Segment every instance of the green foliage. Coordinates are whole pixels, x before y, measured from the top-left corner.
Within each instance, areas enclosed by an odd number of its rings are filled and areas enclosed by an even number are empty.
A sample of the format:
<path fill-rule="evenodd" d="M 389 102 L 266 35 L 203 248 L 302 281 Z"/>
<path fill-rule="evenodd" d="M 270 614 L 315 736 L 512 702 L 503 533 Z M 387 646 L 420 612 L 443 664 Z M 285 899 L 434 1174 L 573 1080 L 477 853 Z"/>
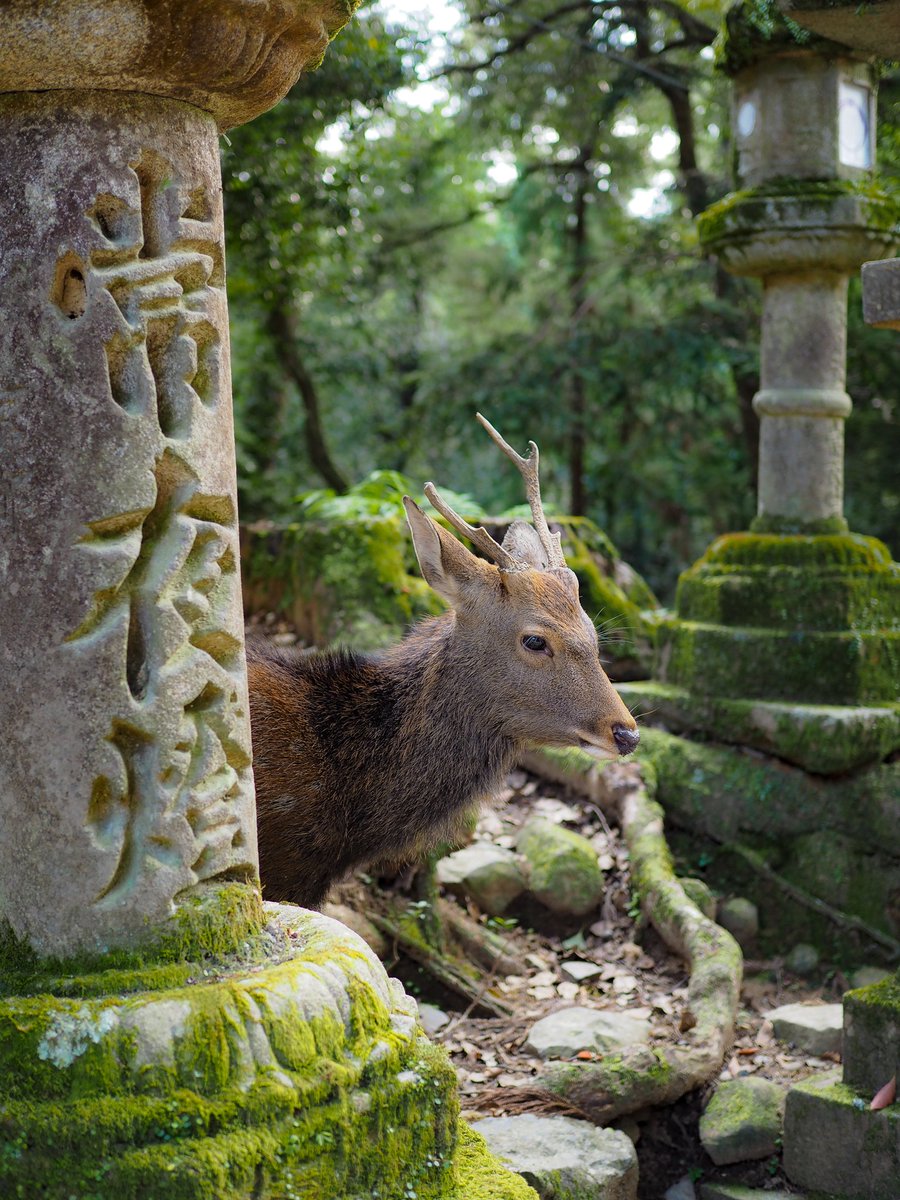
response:
<path fill-rule="evenodd" d="M 298 491 L 305 511 L 353 517 L 398 511 L 403 488 L 415 496 L 430 477 L 449 498 L 448 483 L 466 498 L 453 506 L 469 515 L 508 513 L 522 501 L 521 482 L 471 420 L 478 408 L 522 451 L 530 437 L 541 444 L 544 499 L 559 513 L 579 506 L 666 599 L 678 576 L 720 532 L 748 527 L 754 511 L 759 292 L 756 282 L 731 278 L 698 253 L 695 215 L 730 190 L 728 81 L 713 69 L 712 48 L 721 5 L 639 3 L 625 8 L 525 0 L 493 10 L 467 0 L 461 25 L 437 47 L 365 10 L 334 43 L 320 71 L 300 81 L 282 105 L 236 133 L 224 157 L 241 501 L 244 517 L 292 518 Z M 894 399 L 900 341 L 864 327 L 851 299 L 849 386 L 857 407 L 847 427 L 847 512 L 852 528 L 895 539 L 900 495 L 891 450 L 900 417 Z M 284 315 L 292 330 L 287 340 L 313 385 L 329 455 L 352 486 L 344 502 L 311 435 L 309 388 L 285 357 Z M 900 161 L 896 113 L 898 75 L 883 77 L 878 153 L 888 174 Z M 443 71 L 426 105 L 405 89 L 416 77 Z M 774 20 L 768 0 L 752 0 L 759 28 Z M 331 492 L 307 492 L 324 480 Z"/>
<path fill-rule="evenodd" d="M 395 471 L 377 470 L 372 472 L 360 483 L 350 488 L 346 493 L 339 495 L 332 489 L 316 489 L 297 495 L 298 518 L 334 521 L 362 519 L 368 517 L 402 517 L 404 512 L 402 501 L 404 495 L 414 495 L 418 490 L 413 481 Z M 473 519 L 484 519 L 486 515 L 477 502 L 467 495 L 441 488 L 441 495 L 456 511 Z M 432 512 L 436 511 L 422 498 L 419 503 Z"/>

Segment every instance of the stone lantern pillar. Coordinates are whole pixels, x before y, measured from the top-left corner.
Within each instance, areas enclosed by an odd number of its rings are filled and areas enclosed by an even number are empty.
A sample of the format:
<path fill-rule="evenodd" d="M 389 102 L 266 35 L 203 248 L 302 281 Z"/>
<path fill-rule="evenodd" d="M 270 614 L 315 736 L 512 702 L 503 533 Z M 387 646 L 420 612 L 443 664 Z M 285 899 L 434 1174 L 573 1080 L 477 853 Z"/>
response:
<path fill-rule="evenodd" d="M 750 533 L 724 535 L 679 579 L 676 616 L 661 625 L 655 683 L 626 687 L 628 700 L 656 709 L 672 724 L 761 749 L 820 774 L 837 773 L 877 761 L 900 746 L 900 571 L 882 542 L 849 533 L 843 513 L 844 424 L 853 407 L 845 389 L 847 281 L 864 260 L 892 254 L 900 241 L 900 203 L 874 181 L 875 76 L 871 65 L 843 46 L 812 37 L 755 4 L 739 3 L 729 11 L 720 44 L 719 65 L 734 79 L 732 123 L 740 187 L 699 217 L 700 239 L 729 272 L 759 278 L 763 289 L 759 390 L 753 402 L 760 421 L 758 506 Z"/>
<path fill-rule="evenodd" d="M 900 1113 L 896 1104 L 873 1112 L 868 1107 L 873 1096 L 892 1079 L 900 1078 L 900 969 L 877 983 L 847 993 L 844 998 L 843 1070 L 833 1078 L 792 1088 L 788 1094 L 785 1113 L 784 1160 L 790 1179 L 804 1188 L 827 1191 L 852 1200 L 893 1200 L 900 1180 Z M 823 6 L 815 0 L 782 0 L 782 9 L 801 26 L 865 54 L 894 59 L 900 57 L 900 0 L 889 0 L 866 6 L 834 0 Z M 900 330 L 900 259 L 867 262 L 862 266 L 863 312 L 866 322 L 878 328 Z"/>
<path fill-rule="evenodd" d="M 241 612 L 218 134 L 274 105 L 352 13 L 352 0 L 6 0 L 0 19 L 0 928 L 0 1196 L 140 1200 L 403 1195 L 455 1196 L 456 1101 L 453 1071 L 416 1026 L 415 1007 L 362 941 L 336 922 L 291 906 L 262 905 L 259 889 Z M 470 1180 L 499 1171 L 476 1146 Z M 504 1172 L 497 1197 L 532 1195 Z"/>

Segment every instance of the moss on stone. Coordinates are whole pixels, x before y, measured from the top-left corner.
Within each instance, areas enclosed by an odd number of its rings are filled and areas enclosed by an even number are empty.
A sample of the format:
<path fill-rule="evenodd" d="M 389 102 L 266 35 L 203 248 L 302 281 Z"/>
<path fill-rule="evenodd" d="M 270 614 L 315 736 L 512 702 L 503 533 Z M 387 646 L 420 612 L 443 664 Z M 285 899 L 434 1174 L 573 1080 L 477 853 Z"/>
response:
<path fill-rule="evenodd" d="M 96 1200 L 225 1200 L 249 1196 L 388 1198 L 417 1195 L 424 1200 L 451 1198 L 457 1112 L 454 1074 L 444 1052 L 430 1045 L 418 1030 L 407 1000 L 398 1011 L 380 966 L 351 934 L 315 915 L 283 908 L 279 916 L 295 942 L 292 958 L 265 969 L 238 968 L 209 982 L 161 993 L 76 1000 L 49 996 L 21 997 L 0 1002 L 0 1194 L 11 1197 Z M 155 1004 L 159 1020 L 140 1021 Z"/>
<path fill-rule="evenodd" d="M 647 715 L 678 732 L 693 732 L 705 738 L 758 749 L 812 773 L 825 776 L 839 775 L 882 762 L 900 747 L 900 704 L 875 707 L 814 705 L 804 703 L 749 700 L 702 695 L 655 681 L 619 684 L 621 696 L 639 721 Z"/>
<path fill-rule="evenodd" d="M 716 540 L 701 559 L 680 576 L 677 597 L 677 612 L 681 619 L 726 625 L 821 631 L 866 630 L 900 628 L 900 566 L 892 561 L 886 546 L 875 539 L 849 534 L 842 536 L 776 536 L 756 534 L 730 534 Z"/>
<path fill-rule="evenodd" d="M 453 1200 L 536 1200 L 537 1194 L 522 1177 L 512 1172 L 492 1156 L 483 1137 L 461 1121 L 459 1128 L 459 1136 L 452 1169 L 453 1181 L 453 1191 L 449 1193 Z"/>
<path fill-rule="evenodd" d="M 363 649 L 376 648 L 397 640 L 414 620 L 443 611 L 443 603 L 420 578 L 406 524 L 398 515 L 326 521 L 319 519 L 278 528 L 265 524 L 243 527 L 241 537 L 246 608 L 282 612 L 290 616 L 306 641 L 318 645 L 341 640 Z M 605 534 L 587 518 L 563 517 L 554 522 L 561 529 L 563 549 L 580 582 L 582 602 L 601 630 L 616 633 L 604 647 L 604 657 L 629 676 L 645 673 L 651 662 L 654 627 L 645 610 L 657 608 L 657 601 L 646 582 L 624 562 Z M 486 521 L 487 526 L 501 538 L 506 523 Z"/>
<path fill-rule="evenodd" d="M 265 952 L 258 939 L 266 920 L 258 886 L 247 883 L 216 884 L 180 898 L 173 917 L 155 933 L 155 937 L 137 950 L 117 949 L 104 954 L 85 954 L 65 959 L 40 957 L 0 918 L 0 995 L 25 995 L 44 992 L 57 995 L 97 995 L 181 986 L 207 962 L 222 962 L 239 951 L 251 959 L 255 945 L 261 955 Z"/>
<path fill-rule="evenodd" d="M 659 800 L 670 818 L 721 843 L 740 841 L 746 836 L 783 840 L 827 828 L 847 835 L 867 853 L 881 852 L 900 858 L 900 831 L 896 817 L 900 788 L 900 762 L 887 763 L 836 781 L 818 778 L 774 760 L 722 746 L 688 740 L 645 726 L 636 756 L 643 769 L 652 768 Z"/>
<path fill-rule="evenodd" d="M 717 625 L 691 621 L 671 621 L 660 624 L 660 675 L 665 680 L 701 695 L 841 705 L 893 703 L 900 692 L 900 630 L 834 631 L 786 630 Z"/>
<path fill-rule="evenodd" d="M 900 224 L 900 200 L 895 193 L 874 179 L 799 180 L 780 179 L 730 193 L 704 211 L 698 218 L 698 235 L 706 250 L 716 252 L 733 243 L 739 243 L 758 233 L 776 229 L 784 233 L 813 226 L 828 227 L 831 223 L 840 228 L 850 225 L 897 237 Z M 823 532 L 842 533 L 843 527 L 828 527 Z"/>
<path fill-rule="evenodd" d="M 245 582 L 245 603 L 249 608 L 279 611 L 290 615 L 305 640 L 318 646 L 341 640 L 365 650 L 380 647 L 398 639 L 408 625 L 422 617 L 442 611 L 443 604 L 414 571 L 413 550 L 400 516 L 374 516 L 338 521 L 313 520 L 277 528 L 265 524 L 242 529 L 242 569 Z"/>
<path fill-rule="evenodd" d="M 516 848 L 527 860 L 529 890 L 543 905 L 560 914 L 582 916 L 598 904 L 603 894 L 604 880 L 596 852 L 587 839 L 546 819 L 533 818 L 521 829 Z"/>

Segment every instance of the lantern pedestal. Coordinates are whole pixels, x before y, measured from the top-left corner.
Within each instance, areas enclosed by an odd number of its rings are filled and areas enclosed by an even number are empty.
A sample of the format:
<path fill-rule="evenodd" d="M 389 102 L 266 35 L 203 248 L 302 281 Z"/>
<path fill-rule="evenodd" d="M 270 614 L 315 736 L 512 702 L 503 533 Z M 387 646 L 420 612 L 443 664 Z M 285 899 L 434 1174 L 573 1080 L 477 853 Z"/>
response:
<path fill-rule="evenodd" d="M 677 727 L 756 747 L 818 774 L 834 774 L 880 760 L 900 746 L 900 572 L 883 543 L 849 532 L 843 513 L 844 423 L 853 408 L 845 389 L 847 282 L 864 261 L 892 253 L 900 240 L 900 204 L 869 177 L 873 154 L 874 80 L 871 68 L 845 48 L 814 40 L 799 44 L 788 27 L 777 21 L 761 29 L 752 6 L 738 5 L 728 14 L 719 63 L 734 79 L 734 124 L 740 181 L 748 185 L 709 208 L 699 219 L 700 241 L 730 273 L 760 278 L 763 288 L 759 391 L 753 401 L 760 423 L 758 509 L 749 533 L 722 536 L 679 581 L 675 617 L 660 625 L 654 683 L 625 685 L 628 701 L 647 710 L 655 708 Z"/>

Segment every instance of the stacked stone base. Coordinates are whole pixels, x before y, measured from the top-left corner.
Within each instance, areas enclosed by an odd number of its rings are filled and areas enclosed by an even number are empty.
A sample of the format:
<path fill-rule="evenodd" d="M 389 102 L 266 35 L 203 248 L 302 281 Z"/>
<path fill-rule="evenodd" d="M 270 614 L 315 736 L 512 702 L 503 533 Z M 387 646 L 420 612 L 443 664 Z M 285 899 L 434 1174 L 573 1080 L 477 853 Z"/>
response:
<path fill-rule="evenodd" d="M 788 1094 L 785 1113 L 784 1136 L 784 1166 L 789 1179 L 817 1200 L 896 1200 L 900 1190 L 900 1111 L 897 1106 L 878 1112 L 869 1111 L 869 1098 L 863 1098 L 836 1077 L 821 1077 L 798 1084 Z"/>
<path fill-rule="evenodd" d="M 74 996 L 71 976 L 42 980 L 45 990 L 0 999 L 0 1195 L 55 1200 L 217 1200 L 280 1197 L 302 1200 L 397 1200 L 401 1198 L 523 1200 L 534 1195 L 523 1181 L 500 1166 L 470 1130 L 459 1134 L 455 1076 L 444 1054 L 430 1044 L 417 1024 L 415 1005 L 357 936 L 329 918 L 287 906 L 269 905 L 261 942 L 218 964 L 210 960 L 178 986 L 153 987 L 162 977 L 148 969 L 148 988 L 108 995 L 103 976 L 80 976 Z"/>

